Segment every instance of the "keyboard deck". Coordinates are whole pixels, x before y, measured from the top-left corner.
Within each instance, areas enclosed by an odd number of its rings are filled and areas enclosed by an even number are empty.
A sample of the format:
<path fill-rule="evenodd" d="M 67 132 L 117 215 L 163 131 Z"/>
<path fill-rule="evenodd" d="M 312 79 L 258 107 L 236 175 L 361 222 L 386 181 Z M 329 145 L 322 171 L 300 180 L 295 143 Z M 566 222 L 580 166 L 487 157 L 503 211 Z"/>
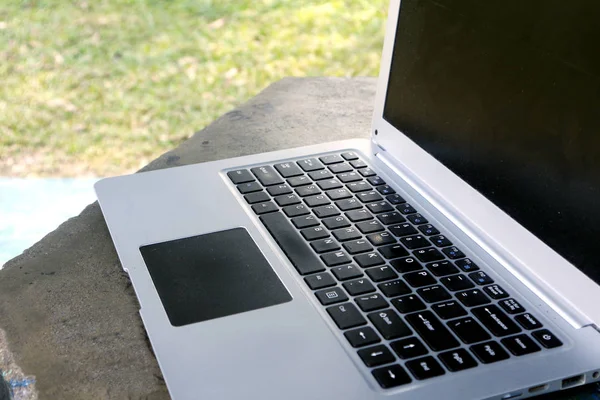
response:
<path fill-rule="evenodd" d="M 485 269 L 478 266 L 421 213 L 417 204 L 410 204 L 354 152 L 349 151 L 338 154 L 328 154 L 300 160 L 228 171 L 227 175 L 288 258 L 348 342 L 355 350 L 381 387 L 385 389 L 468 369 L 561 346 L 561 340 L 550 331 L 511 294 L 501 287 Z"/>

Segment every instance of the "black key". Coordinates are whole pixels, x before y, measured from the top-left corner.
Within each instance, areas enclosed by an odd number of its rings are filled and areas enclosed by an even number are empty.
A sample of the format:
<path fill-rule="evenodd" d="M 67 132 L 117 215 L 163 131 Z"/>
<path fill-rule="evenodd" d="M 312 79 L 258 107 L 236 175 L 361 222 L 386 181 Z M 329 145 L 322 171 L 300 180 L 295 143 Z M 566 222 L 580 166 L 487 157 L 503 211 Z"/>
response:
<path fill-rule="evenodd" d="M 364 234 L 372 233 L 373 232 L 383 231 L 385 229 L 384 228 L 379 222 L 375 220 L 370 220 L 372 221 L 367 221 L 361 222 L 356 224 L 356 227 Z"/>
<path fill-rule="evenodd" d="M 326 170 L 321 170 L 317 171 L 313 171 L 308 173 L 309 177 L 315 181 L 326 179 L 332 179 L 334 176 L 330 171 Z M 321 189 L 325 190 L 325 187 Z M 328 188 L 326 189 L 330 189 L 332 188 Z M 339 187 L 342 185 L 338 186 Z"/>
<path fill-rule="evenodd" d="M 397 271 L 400 273 L 403 273 L 415 271 L 422 269 L 421 265 L 415 258 L 411 257 L 405 257 L 407 258 L 397 259 L 390 261 L 390 265 Z"/>
<path fill-rule="evenodd" d="M 313 182 L 306 176 L 296 176 L 298 177 L 293 177 L 288 179 L 287 182 L 290 186 L 294 187 L 298 187 L 311 184 Z"/>
<path fill-rule="evenodd" d="M 317 240 L 310 243 L 311 247 L 318 253 L 320 253 L 332 251 L 340 249 L 339 245 L 334 239 L 330 238 L 325 238 L 327 239 Z"/>
<path fill-rule="evenodd" d="M 421 287 L 431 285 L 436 283 L 436 279 L 427 271 L 420 271 L 418 272 L 414 272 L 408 273 L 403 276 L 407 283 L 413 287 Z"/>
<path fill-rule="evenodd" d="M 365 365 L 369 367 L 373 367 L 389 363 L 395 361 L 395 357 L 386 346 L 382 345 L 378 345 L 372 347 L 366 348 L 358 351 L 358 354 L 365 364 Z"/>
<path fill-rule="evenodd" d="M 437 235 L 429 238 L 429 239 L 434 245 L 438 247 L 442 247 L 451 246 L 452 242 L 442 235 Z"/>
<path fill-rule="evenodd" d="M 432 350 L 437 351 L 447 350 L 459 346 L 459 343 L 450 332 L 431 311 L 423 311 L 405 316 L 405 318 L 418 333 L 423 340 L 427 343 Z"/>
<path fill-rule="evenodd" d="M 465 291 L 456 293 L 455 296 L 460 300 L 462 304 L 468 307 L 472 307 L 490 303 L 490 299 L 481 291 L 477 289 L 473 289 Z"/>
<path fill-rule="evenodd" d="M 388 266 L 382 266 L 378 267 L 372 268 L 365 270 L 365 271 L 370 278 L 375 282 L 379 282 L 397 278 L 399 276 Z"/>
<path fill-rule="evenodd" d="M 391 245 L 383 247 L 378 248 L 378 251 L 387 259 L 391 259 L 409 256 L 409 254 L 407 250 L 400 244 L 393 244 L 395 245 Z"/>
<path fill-rule="evenodd" d="M 333 205 L 328 205 L 324 206 L 321 206 L 313 209 L 313 211 L 317 217 L 322 218 L 324 218 L 332 216 L 340 215 L 340 213 L 338 209 Z"/>
<path fill-rule="evenodd" d="M 418 235 L 414 236 L 404 237 L 400 239 L 401 243 L 403 243 L 405 247 L 412 250 L 431 246 L 431 244 L 424 236 L 420 235 Z"/>
<path fill-rule="evenodd" d="M 364 327 L 344 332 L 344 335 L 346 338 L 354 348 L 360 347 L 380 342 L 381 340 L 379 337 L 371 327 Z"/>
<path fill-rule="evenodd" d="M 419 260 L 423 262 L 427 262 L 443 260 L 444 258 L 443 254 L 440 253 L 437 249 L 433 248 L 427 248 L 425 249 L 420 249 L 413 252 L 413 253 Z"/>
<path fill-rule="evenodd" d="M 323 223 L 328 229 L 333 230 L 335 229 L 347 227 L 351 225 L 350 223 L 345 217 L 341 216 L 337 216 L 335 217 L 330 217 L 326 219 L 323 219 Z"/>
<path fill-rule="evenodd" d="M 501 340 L 502 344 L 513 354 L 517 356 L 520 356 L 536 352 L 542 349 L 530 338 L 524 334 L 513 336 L 514 337 L 505 338 Z"/>
<path fill-rule="evenodd" d="M 322 272 L 317 274 L 308 276 L 304 278 L 305 281 L 310 288 L 310 289 L 315 290 L 321 289 L 327 287 L 334 286 L 336 283 L 334 279 L 330 274 L 326 272 Z"/>
<path fill-rule="evenodd" d="M 454 274 L 459 272 L 457 268 L 448 261 L 442 261 L 438 262 L 430 263 L 426 264 L 426 266 L 434 275 L 439 276 L 444 276 Z M 470 286 L 464 289 L 472 287 Z"/>
<path fill-rule="evenodd" d="M 292 218 L 298 216 L 300 216 L 310 214 L 310 209 L 306 206 L 302 204 L 297 204 L 299 205 L 291 205 L 283 208 L 284 213 L 289 217 Z"/>
<path fill-rule="evenodd" d="M 472 309 L 472 313 L 477 317 L 480 322 L 495 335 L 501 337 L 521 332 L 521 328 L 499 308 L 495 305 L 489 305 Z"/>
<path fill-rule="evenodd" d="M 417 212 L 410 204 L 406 203 L 404 204 L 398 205 L 397 208 L 401 213 L 406 215 L 409 214 L 413 214 Z"/>
<path fill-rule="evenodd" d="M 534 331 L 532 334 L 535 339 L 543 346 L 546 348 L 555 348 L 561 346 L 562 342 L 551 332 L 547 329 L 541 329 L 543 330 Z"/>
<path fill-rule="evenodd" d="M 353 210 L 346 212 L 346 216 L 353 222 L 358 222 L 373 219 L 373 217 L 368 210 L 363 208 L 358 210 Z"/>
<path fill-rule="evenodd" d="M 412 380 L 406 372 L 401 366 L 396 364 L 387 366 L 373 370 L 372 373 L 375 378 L 382 388 L 386 389 L 395 387 L 410 383 Z"/>
<path fill-rule="evenodd" d="M 346 242 L 343 245 L 346 250 L 351 254 L 356 254 L 366 252 L 373 250 L 373 248 L 366 239 L 360 239 Z"/>
<path fill-rule="evenodd" d="M 281 185 L 271 186 L 267 188 L 268 193 L 272 196 L 278 196 L 280 195 L 292 193 L 292 189 L 286 184 Z"/>
<path fill-rule="evenodd" d="M 353 281 L 343 282 L 343 286 L 346 290 L 351 296 L 355 296 L 375 291 L 375 288 L 371 282 L 367 279 L 358 279 Z"/>
<path fill-rule="evenodd" d="M 245 194 L 260 191 L 262 190 L 262 186 L 257 182 L 253 181 L 255 182 L 244 183 L 237 186 L 237 187 L 240 192 L 240 193 Z"/>
<path fill-rule="evenodd" d="M 436 235 L 440 233 L 439 230 L 432 225 L 430 224 L 425 224 L 427 225 L 422 225 L 418 227 L 421 232 L 427 236 Z"/>
<path fill-rule="evenodd" d="M 478 364 L 472 356 L 464 349 L 457 349 L 442 353 L 441 352 L 438 356 L 442 363 L 447 367 L 450 372 L 455 372 L 471 368 L 476 367 Z"/>
<path fill-rule="evenodd" d="M 351 161 L 350 163 L 354 168 L 358 169 L 367 167 L 367 165 L 364 161 L 360 160 L 353 160 L 355 161 Z"/>
<path fill-rule="evenodd" d="M 256 177 L 262 185 L 267 186 L 281 184 L 284 182 L 280 175 L 270 166 L 262 166 L 260 167 L 256 167 L 251 169 L 251 171 Z"/>
<path fill-rule="evenodd" d="M 358 170 L 360 174 L 364 177 L 369 177 L 374 176 L 377 174 L 370 168 L 362 168 Z"/>
<path fill-rule="evenodd" d="M 354 259 L 362 268 L 367 268 L 375 266 L 384 264 L 385 262 L 381 256 L 378 253 L 372 252 L 367 253 L 355 256 Z"/>
<path fill-rule="evenodd" d="M 426 308 L 425 304 L 415 295 L 409 295 L 397 298 L 391 300 L 392 305 L 401 313 L 409 313 L 422 310 Z"/>
<path fill-rule="evenodd" d="M 250 204 L 251 204 L 268 201 L 270 198 L 268 194 L 263 191 L 259 191 L 261 192 L 255 192 L 248 194 L 244 196 L 245 200 Z"/>
<path fill-rule="evenodd" d="M 465 254 L 455 246 L 454 246 L 442 249 L 442 251 L 448 258 L 452 259 L 456 259 L 465 257 Z"/>
<path fill-rule="evenodd" d="M 297 217 L 292 219 L 292 223 L 297 229 L 307 228 L 311 226 L 315 226 L 319 225 L 319 220 L 313 215 L 304 215 L 306 216 Z"/>
<path fill-rule="evenodd" d="M 352 170 L 354 169 L 346 163 L 339 163 L 337 164 L 333 164 L 328 166 L 329 170 L 333 173 L 336 174 L 353 171 Z"/>
<path fill-rule="evenodd" d="M 321 226 L 316 226 L 318 227 L 314 227 L 306 228 L 300 231 L 303 237 L 307 240 L 314 240 L 329 237 L 329 232 L 328 232 Z"/>
<path fill-rule="evenodd" d="M 310 207 L 315 207 L 329 204 L 330 202 L 328 198 L 324 195 L 322 194 L 318 194 L 320 195 L 316 195 L 304 198 L 305 203 Z"/>
<path fill-rule="evenodd" d="M 365 295 L 355 298 L 355 301 L 362 311 L 368 312 L 388 307 L 387 301 L 380 294 L 377 293 L 373 294 Z"/>
<path fill-rule="evenodd" d="M 309 158 L 311 159 L 307 159 L 299 161 L 296 163 L 306 172 L 308 172 L 317 170 L 324 169 L 324 167 L 318 160 L 314 158 Z"/>
<path fill-rule="evenodd" d="M 415 337 L 411 337 L 393 342 L 390 344 L 392 348 L 401 359 L 408 359 L 424 355 L 428 353 L 428 349 L 424 346 L 420 340 Z"/>
<path fill-rule="evenodd" d="M 289 194 L 285 195 L 282 195 L 274 198 L 274 199 L 280 207 L 296 204 L 298 204 L 302 201 L 294 194 Z"/>
<path fill-rule="evenodd" d="M 450 319 L 459 317 L 467 315 L 466 311 L 456 300 L 447 301 L 442 303 L 436 304 L 432 306 L 432 310 L 442 319 Z"/>
<path fill-rule="evenodd" d="M 331 268 L 331 271 L 339 281 L 342 281 L 359 277 L 363 276 L 363 273 L 357 266 L 349 264 L 351 265 L 345 265 L 337 267 Z"/>
<path fill-rule="evenodd" d="M 315 292 L 316 297 L 318 298 L 322 305 L 326 306 L 337 303 L 346 301 L 348 298 L 344 292 L 340 287 L 333 287 L 331 288 L 323 289 L 319 291 Z"/>
<path fill-rule="evenodd" d="M 396 241 L 393 237 L 389 232 L 382 232 L 378 233 L 370 234 L 366 236 L 367 238 L 373 245 L 378 246 L 385 245 L 393 243 L 396 243 Z"/>
<path fill-rule="evenodd" d="M 484 285 L 494 283 L 493 279 L 490 278 L 486 273 L 482 271 L 477 271 L 479 272 L 474 272 L 469 274 L 469 277 L 476 283 L 480 285 Z"/>
<path fill-rule="evenodd" d="M 415 225 L 419 225 L 428 223 L 428 221 L 425 217 L 418 213 L 416 214 L 408 215 L 407 218 L 411 223 Z"/>
<path fill-rule="evenodd" d="M 343 251 L 335 251 L 337 252 L 327 253 L 320 256 L 323 261 L 327 266 L 331 267 L 339 265 L 344 264 L 350 263 L 352 261 L 348 255 Z"/>
<path fill-rule="evenodd" d="M 337 175 L 337 178 L 343 183 L 348 183 L 352 182 L 361 181 L 363 178 L 360 174 L 354 171 L 351 172 L 341 173 Z M 369 187 L 371 186 L 366 183 L 367 182 L 362 182 Z"/>
<path fill-rule="evenodd" d="M 386 198 L 390 203 L 394 205 L 401 204 L 406 202 L 407 201 L 398 194 L 391 194 L 393 195 L 386 196 Z"/>
<path fill-rule="evenodd" d="M 421 358 L 406 362 L 406 366 L 409 370 L 418 380 L 422 380 L 438 376 L 445 374 L 444 370 L 438 362 L 431 356 L 427 356 Z"/>
<path fill-rule="evenodd" d="M 381 177 L 377 176 L 373 176 L 368 178 L 367 179 L 367 180 L 370 184 L 374 186 L 385 185 L 386 183 Z"/>
<path fill-rule="evenodd" d="M 471 344 L 479 342 L 490 339 L 491 337 L 480 324 L 471 317 L 461 319 L 448 322 L 448 325 L 452 330 L 463 342 L 467 344 Z"/>
<path fill-rule="evenodd" d="M 312 184 L 314 185 L 307 185 L 299 187 L 295 189 L 297 194 L 302 197 L 304 197 L 316 195 L 320 194 L 321 192 L 317 185 Z"/>
<path fill-rule="evenodd" d="M 341 155 L 346 161 L 350 161 L 358 159 L 358 156 L 353 152 L 344 152 L 346 153 L 342 153 Z"/>
<path fill-rule="evenodd" d="M 244 169 L 238 169 L 240 170 L 229 171 L 227 174 L 231 181 L 235 184 L 240 184 L 254 181 L 255 180 L 248 170 Z"/>
<path fill-rule="evenodd" d="M 362 204 L 358 200 L 354 198 L 349 198 L 351 199 L 347 199 L 336 201 L 335 203 L 338 207 L 340 210 L 345 211 L 351 210 L 358 209 L 362 208 Z"/>
<path fill-rule="evenodd" d="M 257 215 L 260 215 L 273 212 L 278 211 L 278 207 L 271 201 L 267 201 L 269 202 L 258 203 L 251 206 L 254 211 Z"/>
<path fill-rule="evenodd" d="M 411 293 L 411 289 L 400 279 L 396 280 L 379 284 L 378 287 L 386 297 L 394 297 L 404 295 Z"/>
<path fill-rule="evenodd" d="M 517 314 L 526 311 L 523 306 L 514 299 L 510 298 L 511 299 L 506 299 L 501 301 L 498 303 L 504 310 L 506 312 L 510 314 Z"/>
<path fill-rule="evenodd" d="M 367 183 L 363 181 L 361 182 L 355 182 L 349 183 L 346 185 L 351 192 L 356 193 L 373 190 L 372 189 L 372 187 Z"/>
<path fill-rule="evenodd" d="M 322 163 L 326 165 L 331 164 L 343 162 L 344 160 L 340 155 L 334 154 L 332 155 L 328 155 L 319 157 L 319 159 Z"/>
<path fill-rule="evenodd" d="M 378 202 L 370 203 L 366 204 L 367 208 L 373 213 L 377 214 L 378 213 L 393 211 L 394 211 L 394 208 L 388 203 L 384 201 L 380 201 L 382 202 Z"/>
<path fill-rule="evenodd" d="M 405 221 L 405 218 L 401 216 L 398 212 L 392 212 L 388 213 L 384 213 L 377 215 L 377 217 L 383 224 L 388 225 L 393 224 L 397 224 Z"/>
<path fill-rule="evenodd" d="M 473 283 L 463 275 L 458 275 L 448 276 L 440 279 L 440 282 L 447 288 L 452 291 L 457 291 L 470 289 L 476 286 Z"/>
<path fill-rule="evenodd" d="M 501 347 L 499 343 L 491 341 L 474 345 L 470 347 L 471 350 L 481 362 L 487 364 L 508 359 L 509 357 L 508 353 Z"/>
<path fill-rule="evenodd" d="M 484 287 L 483 289 L 487 295 L 488 294 L 492 299 L 501 299 L 509 297 L 509 294 L 500 286 L 496 284 Z"/>
<path fill-rule="evenodd" d="M 270 233 L 294 266 L 301 275 L 310 274 L 323 271 L 325 269 L 320 260 L 301 237 L 295 228 L 282 213 L 278 212 L 261 216 L 260 219 Z"/>
<path fill-rule="evenodd" d="M 281 163 L 274 165 L 275 169 L 279 172 L 279 174 L 285 178 L 301 175 L 303 174 L 302 170 L 295 163 L 291 162 L 287 162 L 285 163 Z"/>
<path fill-rule="evenodd" d="M 377 186 L 377 191 L 383 195 L 391 195 L 396 193 L 396 191 L 388 185 L 380 185 L 382 186 Z"/>
<path fill-rule="evenodd" d="M 328 313 L 340 329 L 347 329 L 366 324 L 367 322 L 360 312 L 358 310 L 354 304 L 350 303 L 345 303 L 343 304 L 337 305 L 330 307 L 326 309 Z"/>
<path fill-rule="evenodd" d="M 362 192 L 357 194 L 357 198 L 362 202 L 365 203 L 374 202 L 382 200 L 382 198 L 377 192 L 373 191 L 368 191 L 370 192 Z"/>
<path fill-rule="evenodd" d="M 337 179 L 328 179 L 326 180 L 322 180 L 317 182 L 317 185 L 323 190 L 328 190 L 340 188 L 343 186 Z"/>
<path fill-rule="evenodd" d="M 464 259 L 455 261 L 455 265 L 465 272 L 475 271 L 479 269 L 479 267 L 471 260 L 467 258 Z"/>
<path fill-rule="evenodd" d="M 393 234 L 398 237 L 401 237 L 415 234 L 418 232 L 417 231 L 411 224 L 405 223 L 395 225 L 391 226 L 388 227 Z"/>
<path fill-rule="evenodd" d="M 347 198 L 351 198 L 352 196 L 351 192 L 347 189 L 345 188 L 341 188 L 337 189 L 333 189 L 326 192 L 326 193 L 331 200 L 338 200 Z"/>
<path fill-rule="evenodd" d="M 515 317 L 515 320 L 522 326 L 526 329 L 529 330 L 541 328 L 543 326 L 534 316 L 529 313 L 524 313 L 526 314 L 519 315 Z"/>
<path fill-rule="evenodd" d="M 435 285 L 423 288 L 417 290 L 417 294 L 419 294 L 423 300 L 429 303 L 433 303 L 451 299 L 452 297 L 442 286 L 438 285 Z"/>
<path fill-rule="evenodd" d="M 332 233 L 336 239 L 340 241 L 344 241 L 361 238 L 362 235 L 353 227 L 347 227 L 349 228 L 344 228 L 332 231 Z"/>
<path fill-rule="evenodd" d="M 389 340 L 403 337 L 411 335 L 412 332 L 393 309 L 387 309 L 368 314 L 368 317 L 375 327 L 384 338 Z"/>

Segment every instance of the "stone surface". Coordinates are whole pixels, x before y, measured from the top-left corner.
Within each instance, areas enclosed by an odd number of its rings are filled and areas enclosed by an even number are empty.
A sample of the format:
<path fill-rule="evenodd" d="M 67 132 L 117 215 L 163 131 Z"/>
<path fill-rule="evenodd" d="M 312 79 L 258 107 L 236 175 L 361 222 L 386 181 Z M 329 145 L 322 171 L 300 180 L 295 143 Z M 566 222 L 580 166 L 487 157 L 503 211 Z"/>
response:
<path fill-rule="evenodd" d="M 39 399 L 169 399 L 168 394 L 139 318 L 137 301 L 126 275 L 122 270 L 98 205 L 94 203 L 86 208 L 80 215 L 67 221 L 20 256 L 8 262 L 0 273 L 0 328 L 6 332 L 9 349 L 16 363 L 26 376 L 35 376 Z M 286 78 L 272 85 L 250 101 L 223 116 L 177 148 L 163 155 L 142 170 L 151 170 L 355 137 L 368 137 L 376 82 L 375 78 Z"/>

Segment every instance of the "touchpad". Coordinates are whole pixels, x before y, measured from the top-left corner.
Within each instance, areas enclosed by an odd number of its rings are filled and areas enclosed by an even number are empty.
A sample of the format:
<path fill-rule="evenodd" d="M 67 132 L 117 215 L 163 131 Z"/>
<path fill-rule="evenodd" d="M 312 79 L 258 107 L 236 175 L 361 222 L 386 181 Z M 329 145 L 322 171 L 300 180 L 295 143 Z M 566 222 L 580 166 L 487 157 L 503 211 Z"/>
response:
<path fill-rule="evenodd" d="M 181 326 L 280 304 L 290 301 L 291 296 L 260 251 L 248 232 L 244 227 L 139 247 L 142 255 L 172 326 Z"/>

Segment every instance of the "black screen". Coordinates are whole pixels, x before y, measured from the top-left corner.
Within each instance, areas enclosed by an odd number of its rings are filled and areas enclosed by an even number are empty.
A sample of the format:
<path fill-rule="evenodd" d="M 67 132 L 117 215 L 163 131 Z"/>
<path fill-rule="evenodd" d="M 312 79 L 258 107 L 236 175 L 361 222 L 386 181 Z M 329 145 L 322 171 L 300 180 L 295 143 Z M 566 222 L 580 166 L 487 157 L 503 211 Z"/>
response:
<path fill-rule="evenodd" d="M 553 0 L 402 0 L 384 111 L 384 118 L 489 199 L 600 285 L 600 97 L 600 0 L 557 1 Z"/>

